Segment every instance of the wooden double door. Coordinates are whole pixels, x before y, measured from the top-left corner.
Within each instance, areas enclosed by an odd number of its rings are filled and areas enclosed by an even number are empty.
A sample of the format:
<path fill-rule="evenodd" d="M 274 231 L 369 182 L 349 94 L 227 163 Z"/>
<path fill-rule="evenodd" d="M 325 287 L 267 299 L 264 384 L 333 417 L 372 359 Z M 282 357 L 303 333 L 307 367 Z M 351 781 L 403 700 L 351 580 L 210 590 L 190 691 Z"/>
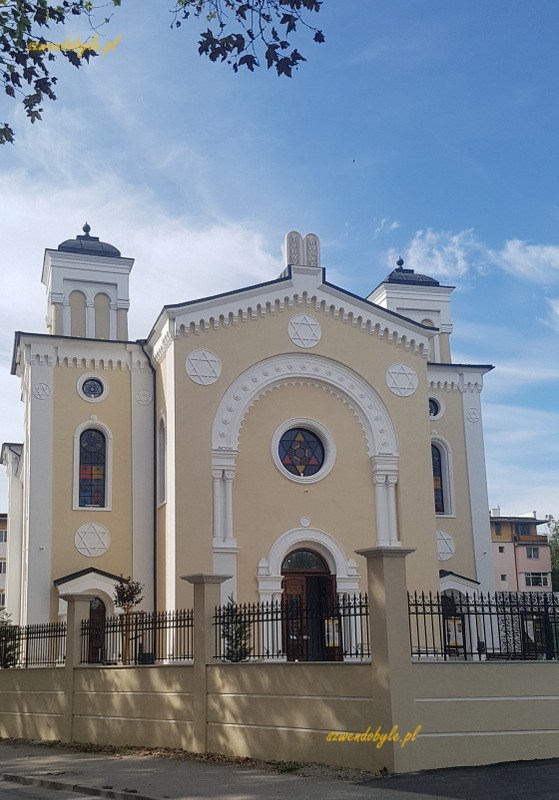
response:
<path fill-rule="evenodd" d="M 324 571 L 320 572 L 315 568 L 311 571 L 283 569 L 283 591 L 284 617 L 283 630 L 284 648 L 288 661 L 342 661 L 341 622 L 337 608 L 335 576 L 331 575 L 324 564 Z"/>

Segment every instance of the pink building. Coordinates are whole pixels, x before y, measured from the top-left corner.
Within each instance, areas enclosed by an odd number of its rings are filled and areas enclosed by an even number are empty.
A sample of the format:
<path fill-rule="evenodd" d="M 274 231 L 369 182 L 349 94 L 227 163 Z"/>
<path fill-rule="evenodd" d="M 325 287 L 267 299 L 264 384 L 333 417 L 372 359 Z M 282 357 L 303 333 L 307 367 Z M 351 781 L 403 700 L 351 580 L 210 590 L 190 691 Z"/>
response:
<path fill-rule="evenodd" d="M 538 534 L 537 527 L 546 524 L 546 520 L 537 519 L 536 512 L 531 516 L 502 516 L 499 508 L 490 510 L 490 522 L 495 574 L 495 587 L 497 591 L 551 592 L 551 554 L 547 536 Z"/>

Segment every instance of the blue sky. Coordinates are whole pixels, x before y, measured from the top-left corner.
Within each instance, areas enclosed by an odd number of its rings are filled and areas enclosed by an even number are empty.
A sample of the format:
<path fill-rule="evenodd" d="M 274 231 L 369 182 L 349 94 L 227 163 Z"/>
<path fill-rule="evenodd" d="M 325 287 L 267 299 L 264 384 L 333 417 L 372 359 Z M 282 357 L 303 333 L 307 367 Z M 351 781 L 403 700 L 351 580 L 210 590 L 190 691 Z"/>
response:
<path fill-rule="evenodd" d="M 44 121 L 30 127 L 16 103 L 0 98 L 0 117 L 14 126 L 17 145 L 0 148 L 0 300 L 3 323 L 0 335 L 0 405 L 3 441 L 22 440 L 22 411 L 17 378 L 9 375 L 14 329 L 44 331 L 45 296 L 40 280 L 43 251 L 78 233 L 87 218 L 96 234 L 136 260 L 131 282 L 131 337 L 145 337 L 161 306 L 277 277 L 282 267 L 281 244 L 288 229 L 319 234 L 328 280 L 364 296 L 386 276 L 401 253 L 407 265 L 453 286 L 453 360 L 497 366 L 487 377 L 483 405 L 490 504 L 507 513 L 559 513 L 559 102 L 558 0 L 521 1 L 375 0 L 326 0 L 316 20 L 327 41 L 317 46 L 303 33 L 296 42 L 308 60 L 289 81 L 265 71 L 232 73 L 227 67 L 201 59 L 195 51 L 199 22 L 171 31 L 167 2 L 125 0 L 104 33 L 103 43 L 122 36 L 116 48 L 81 70 L 59 63 L 58 101 L 45 104 Z M 64 30 L 53 30 L 52 41 L 86 35 L 86 25 L 77 19 Z"/>

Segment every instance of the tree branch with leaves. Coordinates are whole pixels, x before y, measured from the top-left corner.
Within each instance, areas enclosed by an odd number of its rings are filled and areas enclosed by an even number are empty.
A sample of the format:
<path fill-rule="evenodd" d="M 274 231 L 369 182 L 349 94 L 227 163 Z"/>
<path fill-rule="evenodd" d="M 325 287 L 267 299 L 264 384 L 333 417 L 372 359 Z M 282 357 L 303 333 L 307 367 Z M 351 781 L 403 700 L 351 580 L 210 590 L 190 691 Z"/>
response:
<path fill-rule="evenodd" d="M 280 76 L 291 77 L 294 71 L 305 58 L 292 43 L 292 37 L 301 28 L 309 32 L 317 43 L 325 42 L 323 33 L 308 21 L 308 16 L 320 12 L 322 0 L 173 0 L 171 28 L 179 28 L 189 20 L 203 20 L 208 28 L 200 33 L 197 52 L 215 62 L 224 62 L 237 72 L 243 67 L 252 72 L 264 63 Z M 105 13 L 121 5 L 121 0 L 64 0 L 56 6 L 45 0 L 0 0 L 0 83 L 6 95 L 22 102 L 29 120 L 33 123 L 42 119 L 44 99 L 55 100 L 57 79 L 52 70 L 56 57 L 62 57 L 78 68 L 97 54 L 89 39 L 78 49 L 61 47 L 48 39 L 56 25 L 63 25 L 73 18 L 86 18 L 91 34 L 98 32 L 112 18 Z M 0 144 L 14 142 L 14 132 L 8 123 L 0 123 Z"/>

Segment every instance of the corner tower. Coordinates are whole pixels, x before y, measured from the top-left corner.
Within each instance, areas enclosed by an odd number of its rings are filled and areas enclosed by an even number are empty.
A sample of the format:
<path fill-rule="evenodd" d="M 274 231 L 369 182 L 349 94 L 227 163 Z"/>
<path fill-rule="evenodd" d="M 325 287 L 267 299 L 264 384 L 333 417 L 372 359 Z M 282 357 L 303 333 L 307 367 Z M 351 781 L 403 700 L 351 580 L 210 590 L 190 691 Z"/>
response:
<path fill-rule="evenodd" d="M 117 248 L 90 235 L 90 226 L 86 223 L 83 227 L 84 234 L 62 242 L 56 250 L 46 249 L 44 259 L 42 281 L 47 291 L 47 329 L 50 334 L 108 340 L 128 340 L 129 276 L 135 260 L 123 257 Z"/>
<path fill-rule="evenodd" d="M 439 329 L 433 339 L 433 351 L 429 361 L 444 363 L 450 363 L 451 359 L 449 339 L 453 329 L 451 321 L 450 295 L 455 287 L 449 286 L 441 286 L 438 281 L 429 276 L 417 273 L 412 269 L 405 269 L 403 259 L 399 258 L 395 269 L 373 291 L 367 299 L 376 304 L 422 324 Z"/>

